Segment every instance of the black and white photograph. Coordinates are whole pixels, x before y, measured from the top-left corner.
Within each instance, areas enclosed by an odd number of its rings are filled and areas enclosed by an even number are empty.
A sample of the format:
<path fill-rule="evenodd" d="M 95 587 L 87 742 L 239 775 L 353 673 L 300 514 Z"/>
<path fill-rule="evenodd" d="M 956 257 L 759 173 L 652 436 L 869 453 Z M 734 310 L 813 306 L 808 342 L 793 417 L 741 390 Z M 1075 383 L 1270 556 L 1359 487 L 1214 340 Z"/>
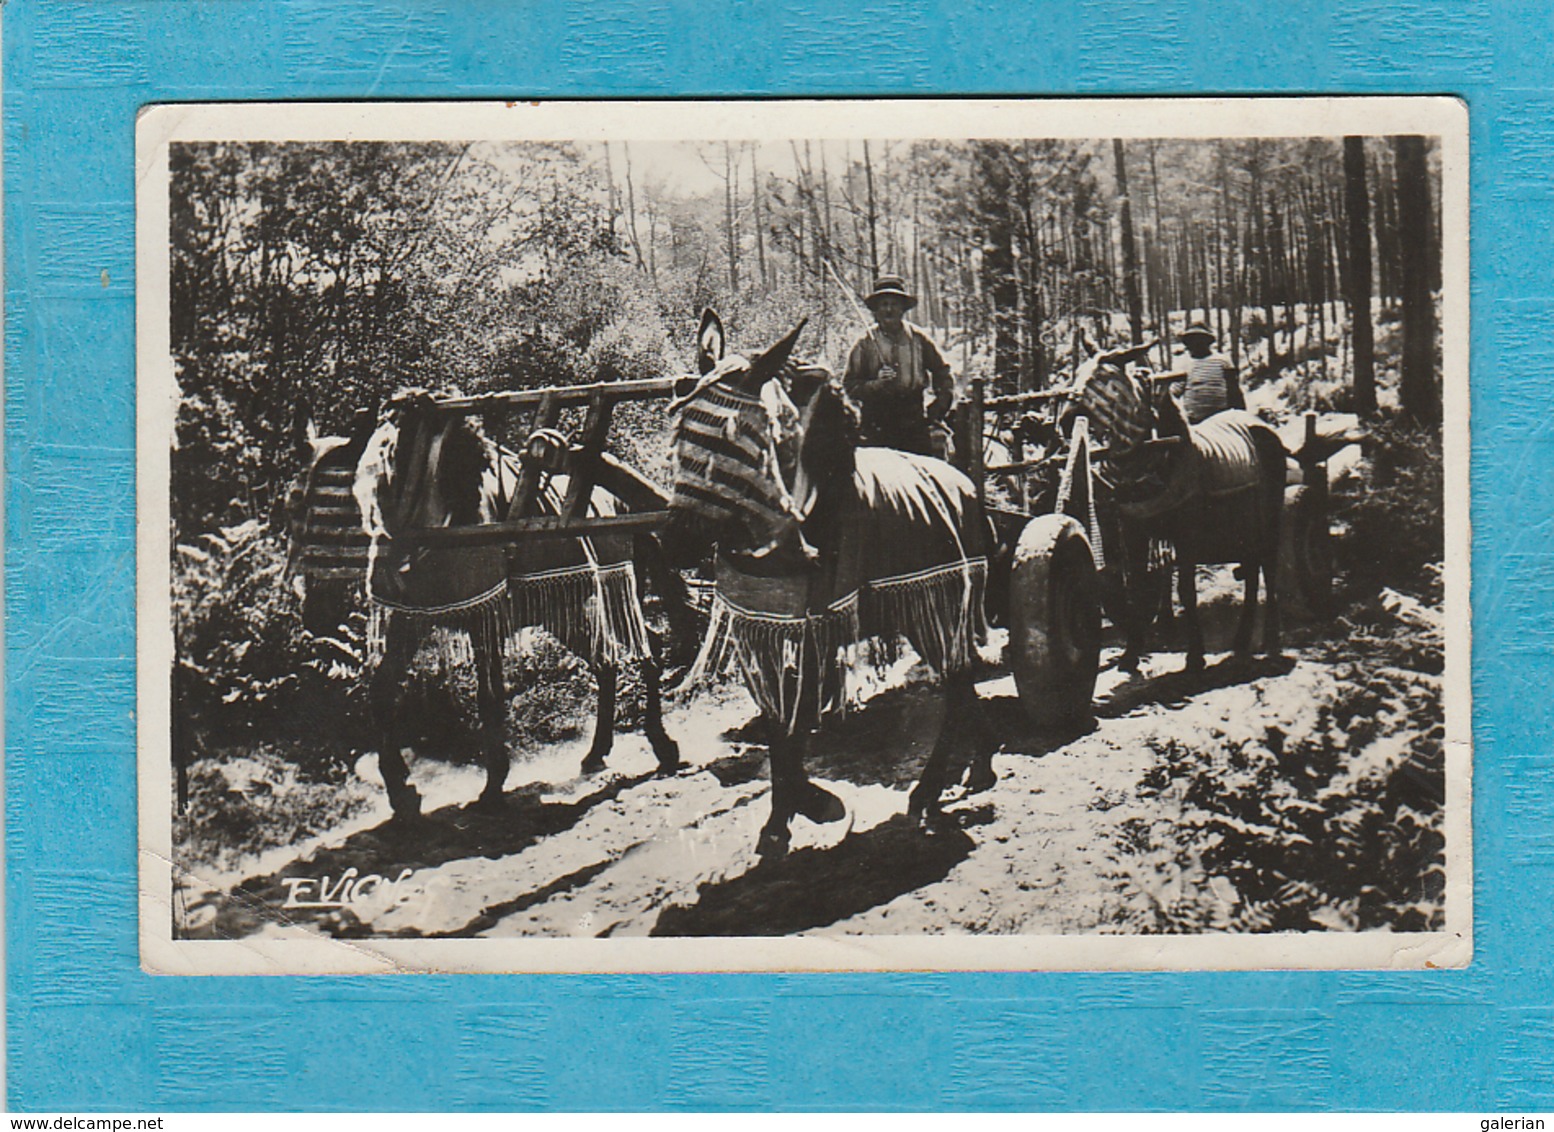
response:
<path fill-rule="evenodd" d="M 137 229 L 141 962 L 163 973 L 1460 967 L 1472 957 L 1468 622 L 1467 116 L 1451 99 L 1264 99 L 204 105 L 153 107 L 139 121 Z"/>

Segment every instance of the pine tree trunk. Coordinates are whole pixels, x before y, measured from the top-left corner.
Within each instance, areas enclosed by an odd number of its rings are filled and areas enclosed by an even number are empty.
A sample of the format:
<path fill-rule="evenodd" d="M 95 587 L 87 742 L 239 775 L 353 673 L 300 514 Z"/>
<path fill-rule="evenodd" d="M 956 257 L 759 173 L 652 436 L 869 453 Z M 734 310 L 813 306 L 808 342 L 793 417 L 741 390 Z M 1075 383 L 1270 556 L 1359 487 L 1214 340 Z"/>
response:
<path fill-rule="evenodd" d="M 1355 410 L 1362 418 L 1374 417 L 1377 411 L 1374 365 L 1374 345 L 1371 309 L 1371 238 L 1364 141 L 1362 137 L 1351 136 L 1344 139 L 1345 208 L 1348 237 L 1347 246 L 1346 299 L 1350 313 L 1353 368 L 1353 399 Z"/>
<path fill-rule="evenodd" d="M 977 200 L 978 218 L 983 237 L 982 283 L 990 301 L 994 338 L 994 378 L 1006 390 L 1015 388 L 1018 380 L 1019 361 L 1018 309 L 1019 299 L 1014 250 L 1012 183 L 1005 144 L 997 142 L 980 142 L 976 148 Z"/>
<path fill-rule="evenodd" d="M 758 271 L 762 287 L 770 287 L 771 283 L 765 250 L 761 201 L 761 189 L 755 148 L 752 144 L 751 153 L 752 195 L 753 201 L 753 224 L 755 232 Z"/>
<path fill-rule="evenodd" d="M 1216 144 L 1216 164 L 1219 191 L 1216 195 L 1216 236 L 1218 255 L 1218 293 L 1216 311 L 1216 329 L 1222 345 L 1229 338 L 1233 364 L 1239 367 L 1239 309 L 1241 297 L 1237 267 L 1237 232 L 1224 143 Z"/>
<path fill-rule="evenodd" d="M 880 274 L 880 263 L 877 227 L 878 217 L 875 194 L 873 169 L 868 141 L 864 140 L 863 145 L 864 167 L 866 183 L 866 218 L 870 260 L 870 274 L 876 277 Z"/>
<path fill-rule="evenodd" d="M 725 230 L 730 298 L 736 298 L 739 292 L 738 255 L 736 221 L 736 167 L 731 143 L 724 142 L 725 167 L 724 171 L 725 191 Z"/>
<path fill-rule="evenodd" d="M 1375 193 L 1375 249 L 1378 272 L 1379 294 L 1385 304 L 1395 301 L 1399 298 L 1398 267 L 1400 255 L 1396 240 L 1396 221 L 1394 185 L 1395 174 L 1385 148 L 1377 153 L 1378 164 L 1376 174 L 1372 181 Z"/>
<path fill-rule="evenodd" d="M 1124 291 L 1128 312 L 1131 338 L 1134 343 L 1142 342 L 1144 337 L 1142 300 L 1140 295 L 1138 254 L 1133 225 L 1131 201 L 1128 188 L 1124 147 L 1121 139 L 1113 139 L 1113 150 L 1119 198 Z"/>
<path fill-rule="evenodd" d="M 647 266 L 643 253 L 638 232 L 636 205 L 629 144 L 622 142 L 623 162 L 624 160 L 628 205 L 628 227 L 637 266 L 642 269 Z"/>
<path fill-rule="evenodd" d="M 1392 138 L 1395 155 L 1403 331 L 1403 349 L 1400 388 L 1401 408 L 1421 424 L 1435 426 L 1441 421 L 1441 401 L 1435 373 L 1436 323 L 1432 290 L 1433 207 L 1424 138 L 1415 135 Z"/>

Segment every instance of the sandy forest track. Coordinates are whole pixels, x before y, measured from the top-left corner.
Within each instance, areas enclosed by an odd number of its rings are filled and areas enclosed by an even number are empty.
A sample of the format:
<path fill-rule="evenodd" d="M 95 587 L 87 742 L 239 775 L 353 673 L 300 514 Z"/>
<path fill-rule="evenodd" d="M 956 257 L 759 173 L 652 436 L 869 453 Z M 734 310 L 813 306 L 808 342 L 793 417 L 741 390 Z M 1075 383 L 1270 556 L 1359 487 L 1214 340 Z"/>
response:
<path fill-rule="evenodd" d="M 410 829 L 391 825 L 379 790 L 372 809 L 292 855 L 281 853 L 230 875 L 193 876 L 183 902 L 190 936 L 211 939 L 318 931 L 337 936 L 543 937 L 548 936 L 1158 932 L 1439 926 L 1441 914 L 1439 677 L 1410 671 L 1357 668 L 1311 646 L 1278 659 L 1241 662 L 1220 654 L 1200 676 L 1184 675 L 1180 654 L 1157 653 L 1137 678 L 1106 669 L 1098 683 L 1095 728 L 1078 735 L 1034 734 L 1024 721 L 1010 677 L 991 670 L 979 687 L 1002 744 L 994 789 L 948 803 L 955 828 L 925 837 L 904 817 L 907 795 L 942 710 L 928 689 L 892 686 L 814 743 L 808 766 L 848 805 L 848 819 L 826 827 L 795 819 L 793 851 L 781 862 L 761 864 L 752 850 L 769 807 L 763 747 L 744 739 L 753 710 L 737 688 L 699 696 L 668 716 L 689 765 L 673 778 L 653 777 L 654 761 L 640 735 L 622 735 L 605 774 L 580 779 L 581 740 L 516 766 L 501 813 L 478 812 L 479 772 L 423 762 L 414 772 L 426 797 L 424 821 Z"/>

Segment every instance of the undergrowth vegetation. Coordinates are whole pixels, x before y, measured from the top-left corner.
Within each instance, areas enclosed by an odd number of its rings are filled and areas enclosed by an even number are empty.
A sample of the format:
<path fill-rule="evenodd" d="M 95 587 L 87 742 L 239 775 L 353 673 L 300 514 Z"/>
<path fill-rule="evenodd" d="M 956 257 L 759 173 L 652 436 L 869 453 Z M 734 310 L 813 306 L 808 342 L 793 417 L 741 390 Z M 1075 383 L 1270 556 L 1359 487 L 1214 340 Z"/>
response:
<path fill-rule="evenodd" d="M 173 843 L 180 847 L 179 864 L 196 875 L 203 868 L 229 869 L 272 849 L 300 846 L 310 838 L 326 834 L 368 807 L 375 789 L 354 774 L 352 752 L 345 748 L 314 742 L 264 742 L 235 748 L 213 750 L 189 768 L 189 805 L 174 818 Z"/>
<path fill-rule="evenodd" d="M 1330 514 L 1342 533 L 1335 543 L 1335 562 L 1351 599 L 1364 601 L 1386 587 L 1394 587 L 1436 604 L 1441 600 L 1440 577 L 1445 540 L 1443 463 L 1440 432 L 1413 424 L 1405 417 L 1388 417 L 1373 423 L 1356 476 L 1335 486 Z"/>
<path fill-rule="evenodd" d="M 1216 743 L 1191 745 L 1172 739 L 1155 747 L 1156 763 L 1140 785 L 1139 796 L 1173 818 L 1153 825 L 1134 820 L 1123 830 L 1121 848 L 1137 861 L 1141 887 L 1151 895 L 1152 914 L 1134 929 L 1178 934 L 1204 931 L 1437 930 L 1444 926 L 1445 846 L 1443 822 L 1446 787 L 1444 727 L 1440 708 L 1442 643 L 1439 626 L 1410 620 L 1421 607 L 1378 599 L 1354 612 L 1353 641 L 1329 646 L 1335 681 L 1317 709 L 1315 728 L 1298 736 L 1270 726 L 1259 740 L 1224 739 Z"/>

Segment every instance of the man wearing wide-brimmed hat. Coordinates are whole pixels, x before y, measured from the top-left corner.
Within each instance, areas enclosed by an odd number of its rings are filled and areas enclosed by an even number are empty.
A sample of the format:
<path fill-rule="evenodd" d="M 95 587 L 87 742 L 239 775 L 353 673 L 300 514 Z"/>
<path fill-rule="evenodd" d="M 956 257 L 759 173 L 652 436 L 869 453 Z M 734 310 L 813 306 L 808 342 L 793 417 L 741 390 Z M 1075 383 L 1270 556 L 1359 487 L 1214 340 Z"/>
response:
<path fill-rule="evenodd" d="M 1196 424 L 1218 412 L 1228 409 L 1245 409 L 1245 402 L 1234 366 L 1225 358 L 1212 352 L 1216 337 L 1204 322 L 1193 322 L 1180 337 L 1190 357 L 1185 370 L 1185 386 L 1182 396 L 1182 408 L 1190 423 Z"/>
<path fill-rule="evenodd" d="M 954 389 L 949 367 L 927 333 L 903 319 L 917 301 L 899 275 L 880 275 L 865 302 L 876 322 L 850 352 L 843 385 L 860 406 L 864 443 L 945 457 L 947 430 L 941 427 L 953 405 Z M 925 411 L 924 397 L 931 392 L 933 400 Z"/>

